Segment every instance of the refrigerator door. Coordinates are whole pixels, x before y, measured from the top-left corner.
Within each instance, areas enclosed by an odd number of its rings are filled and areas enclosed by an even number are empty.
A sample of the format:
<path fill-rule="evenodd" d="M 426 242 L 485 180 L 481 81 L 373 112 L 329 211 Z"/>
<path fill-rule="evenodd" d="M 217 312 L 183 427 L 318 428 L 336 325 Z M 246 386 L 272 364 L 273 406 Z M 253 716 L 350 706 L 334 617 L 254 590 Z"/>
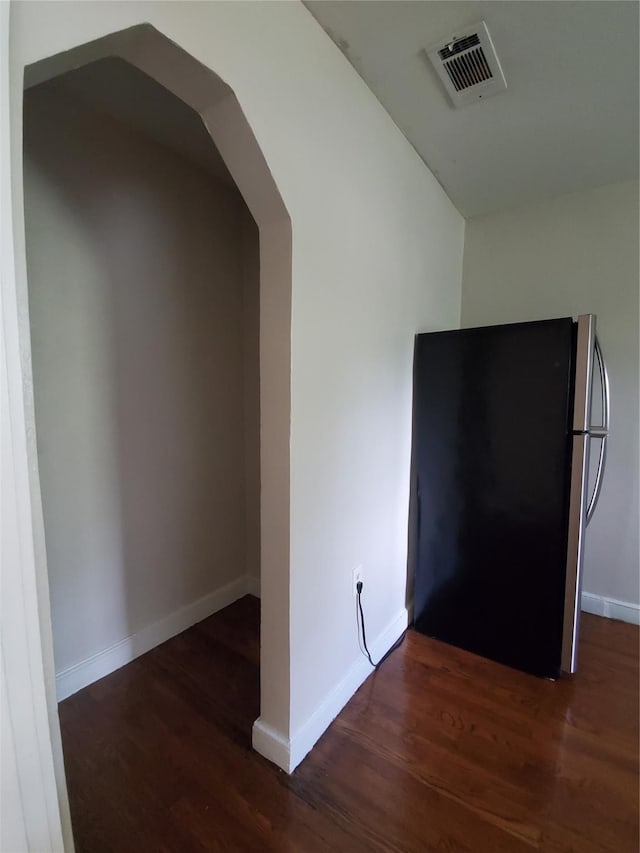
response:
<path fill-rule="evenodd" d="M 414 368 L 414 455 L 418 524 L 414 589 L 414 625 L 418 631 L 500 662 L 541 676 L 558 677 L 561 666 L 572 444 L 573 378 L 575 335 L 573 318 L 417 335 Z"/>
<path fill-rule="evenodd" d="M 582 572 L 587 511 L 587 496 L 589 445 L 591 421 L 591 399 L 594 349 L 595 345 L 595 315 L 580 315 L 577 322 L 574 408 L 573 421 L 573 440 L 569 510 L 562 653 L 562 671 L 569 673 L 575 672 L 577 665 L 577 650 L 581 605 Z"/>

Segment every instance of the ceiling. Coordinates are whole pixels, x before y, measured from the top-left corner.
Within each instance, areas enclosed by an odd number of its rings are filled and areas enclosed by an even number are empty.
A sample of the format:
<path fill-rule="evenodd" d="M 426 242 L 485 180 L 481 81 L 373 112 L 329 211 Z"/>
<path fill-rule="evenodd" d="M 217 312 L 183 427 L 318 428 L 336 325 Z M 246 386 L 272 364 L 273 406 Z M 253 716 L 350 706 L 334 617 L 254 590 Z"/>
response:
<path fill-rule="evenodd" d="M 360 74 L 444 188 L 465 218 L 494 212 L 572 192 L 638 177 L 639 77 L 639 36 L 638 3 L 624 0 L 550 0 L 509 0 L 464 2 L 409 0 L 305 0 L 305 5 Z M 508 91 L 459 109 L 454 109 L 423 50 L 451 37 L 462 27 L 485 20 L 507 79 Z"/>
<path fill-rule="evenodd" d="M 114 56 L 96 61 L 68 72 L 40 85 L 80 102 L 125 124 L 147 137 L 177 152 L 202 168 L 217 180 L 235 186 L 229 173 L 199 114 L 153 79 L 126 61 Z"/>

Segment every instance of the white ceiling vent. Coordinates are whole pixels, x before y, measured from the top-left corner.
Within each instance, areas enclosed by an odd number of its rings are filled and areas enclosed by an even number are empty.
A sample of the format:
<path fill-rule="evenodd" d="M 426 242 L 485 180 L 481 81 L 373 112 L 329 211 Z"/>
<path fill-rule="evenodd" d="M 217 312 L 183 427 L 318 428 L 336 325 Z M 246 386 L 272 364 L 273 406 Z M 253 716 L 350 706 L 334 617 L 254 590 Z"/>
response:
<path fill-rule="evenodd" d="M 427 54 L 450 97 L 454 107 L 460 107 L 476 101 L 490 97 L 507 88 L 506 81 L 485 22 L 481 22 L 427 49 Z"/>

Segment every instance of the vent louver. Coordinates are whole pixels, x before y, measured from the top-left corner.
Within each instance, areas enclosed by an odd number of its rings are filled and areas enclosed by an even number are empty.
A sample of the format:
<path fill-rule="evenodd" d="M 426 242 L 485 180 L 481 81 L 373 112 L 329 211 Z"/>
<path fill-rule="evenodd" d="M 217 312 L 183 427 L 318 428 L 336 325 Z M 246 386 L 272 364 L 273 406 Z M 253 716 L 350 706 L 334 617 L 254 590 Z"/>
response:
<path fill-rule="evenodd" d="M 477 45 L 479 45 L 480 41 L 478 34 L 474 33 L 473 35 L 458 40 L 438 51 L 439 55 L 442 60 L 445 60 L 461 52 Z"/>
<path fill-rule="evenodd" d="M 506 81 L 485 22 L 480 23 L 454 36 L 443 44 L 442 42 L 426 51 L 428 56 L 444 85 L 455 107 L 459 107 L 490 96 L 506 89 Z"/>

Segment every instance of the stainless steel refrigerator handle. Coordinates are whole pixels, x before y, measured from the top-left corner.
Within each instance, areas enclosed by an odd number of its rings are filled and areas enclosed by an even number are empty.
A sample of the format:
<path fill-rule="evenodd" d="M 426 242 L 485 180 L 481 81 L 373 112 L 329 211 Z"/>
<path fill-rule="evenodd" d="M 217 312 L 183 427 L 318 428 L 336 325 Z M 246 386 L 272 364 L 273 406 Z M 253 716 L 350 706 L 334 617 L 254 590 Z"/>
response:
<path fill-rule="evenodd" d="M 588 505 L 586 515 L 586 524 L 589 524 L 597 505 L 601 490 L 606 459 L 606 450 L 610 419 L 610 393 L 608 373 L 599 340 L 596 335 L 595 340 L 595 355 L 597 360 L 601 383 L 602 413 L 602 426 L 589 429 L 590 437 L 601 439 L 600 451 L 593 492 Z"/>

